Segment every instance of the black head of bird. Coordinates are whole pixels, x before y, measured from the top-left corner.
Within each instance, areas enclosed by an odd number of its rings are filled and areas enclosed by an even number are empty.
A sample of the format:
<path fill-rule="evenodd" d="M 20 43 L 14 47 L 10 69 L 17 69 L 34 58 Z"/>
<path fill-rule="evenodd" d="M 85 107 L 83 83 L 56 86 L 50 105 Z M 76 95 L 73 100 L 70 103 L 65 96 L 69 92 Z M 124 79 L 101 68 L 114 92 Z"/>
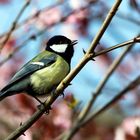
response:
<path fill-rule="evenodd" d="M 73 47 L 76 43 L 77 45 L 77 40 L 73 40 L 73 41 L 64 36 L 60 35 L 56 36 L 55 36 L 50 39 L 47 43 L 46 50 L 54 52 L 58 54 L 64 58 L 69 64 L 70 62 L 74 52 L 74 48 Z"/>

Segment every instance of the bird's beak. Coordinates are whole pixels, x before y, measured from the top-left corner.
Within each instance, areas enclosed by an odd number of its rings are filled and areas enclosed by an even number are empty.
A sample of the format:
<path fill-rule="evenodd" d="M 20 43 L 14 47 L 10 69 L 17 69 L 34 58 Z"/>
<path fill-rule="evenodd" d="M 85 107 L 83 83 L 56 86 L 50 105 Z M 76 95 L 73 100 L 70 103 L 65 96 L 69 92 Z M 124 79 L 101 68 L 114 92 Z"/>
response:
<path fill-rule="evenodd" d="M 77 40 L 73 40 L 71 44 L 74 45 L 78 43 L 78 41 Z"/>

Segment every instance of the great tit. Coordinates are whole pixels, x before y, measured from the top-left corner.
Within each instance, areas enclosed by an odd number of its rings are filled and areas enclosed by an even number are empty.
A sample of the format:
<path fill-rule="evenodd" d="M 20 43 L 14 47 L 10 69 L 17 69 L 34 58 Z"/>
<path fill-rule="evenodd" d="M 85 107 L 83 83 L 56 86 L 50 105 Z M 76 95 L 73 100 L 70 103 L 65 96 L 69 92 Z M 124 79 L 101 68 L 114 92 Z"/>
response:
<path fill-rule="evenodd" d="M 27 63 L 17 72 L 6 86 L 1 90 L 0 95 L 0 101 L 9 96 L 23 92 L 27 93 L 29 95 L 33 96 L 36 100 L 40 101 L 37 96 L 44 95 L 49 95 L 57 86 L 66 76 L 70 71 L 70 63 L 74 52 L 74 48 L 72 47 L 78 42 L 75 40 L 73 41 L 64 36 L 60 35 L 59 35 L 52 37 L 47 43 L 46 49 L 31 60 Z"/>

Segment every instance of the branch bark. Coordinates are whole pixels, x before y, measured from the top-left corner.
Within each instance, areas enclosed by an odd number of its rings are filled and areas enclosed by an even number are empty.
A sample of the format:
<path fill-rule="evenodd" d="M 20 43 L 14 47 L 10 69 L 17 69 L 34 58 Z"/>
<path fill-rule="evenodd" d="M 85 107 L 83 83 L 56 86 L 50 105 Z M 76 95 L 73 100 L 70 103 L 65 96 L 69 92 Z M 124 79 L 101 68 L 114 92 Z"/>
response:
<path fill-rule="evenodd" d="M 0 66 L 2 65 L 10 59 L 22 48 L 26 46 L 25 44 L 29 43 L 27 42 L 33 39 L 35 39 L 39 36 L 46 32 L 47 29 L 52 27 L 56 25 L 57 23 L 58 25 L 58 22 L 55 23 L 45 27 L 46 28 L 40 31 L 35 34 L 33 34 L 21 43 L 21 45 L 15 46 L 15 48 L 11 53 L 0 62 Z M 33 14 L 30 18 L 38 17 L 35 15 L 39 14 L 37 15 L 39 16 L 40 13 L 46 10 L 48 10 L 55 7 L 55 6 L 59 6 L 57 5 L 62 3 L 63 2 L 58 2 L 57 4 L 52 6 L 48 8 L 43 9 L 39 11 L 34 15 Z M 80 11 L 81 9 L 80 7 L 80 9 L 76 10 L 74 10 L 67 15 L 61 18 L 59 22 L 59 23 L 61 22 L 62 22 L 66 21 L 69 16 Z M 8 35 L 11 31 L 8 31 L 10 32 L 8 32 L 5 34 L 0 37 L 3 37 L 10 36 Z M 29 17 L 27 20 L 23 21 L 23 24 L 30 20 Z M 88 5 L 83 8 L 82 9 L 86 9 L 87 8 L 92 5 Z M 17 27 L 17 24 L 14 26 Z M 12 29 L 12 33 L 13 31 Z M 1 48 L 0 50 L 1 52 Z"/>
<path fill-rule="evenodd" d="M 127 85 L 129 86 L 127 86 L 117 95 L 111 100 L 103 107 L 97 111 L 97 112 L 92 114 L 80 124 L 80 126 L 84 126 L 85 125 L 100 114 L 107 110 L 107 109 L 111 107 L 116 103 L 117 103 L 117 101 L 121 99 L 127 92 L 134 89 L 138 86 L 140 85 L 140 75 L 138 76 L 131 82 L 129 82 L 131 83 Z"/>
<path fill-rule="evenodd" d="M 73 125 L 70 129 L 70 130 L 63 134 L 62 137 L 64 137 L 64 140 L 69 140 L 79 131 L 80 127 L 78 127 L 80 123 L 82 123 L 85 119 L 90 111 L 94 104 L 94 103 L 99 95 L 100 95 L 103 88 L 107 82 L 110 77 L 113 73 L 117 67 L 121 62 L 125 56 L 131 49 L 133 45 L 129 45 L 114 61 L 108 69 L 105 75 L 100 82 L 97 87 L 95 91 L 94 93 L 93 91 L 93 95 L 92 97 L 89 101 L 88 103 L 83 109 L 78 116 Z"/>
<path fill-rule="evenodd" d="M 105 111 L 109 108 L 113 106 L 118 100 L 122 98 L 122 96 L 123 96 L 129 91 L 135 88 L 139 85 L 140 85 L 140 76 L 139 76 L 134 80 L 125 88 L 117 95 L 104 106 L 96 112 L 90 115 L 90 116 L 80 123 L 77 124 L 79 125 L 75 125 L 75 126 L 72 130 L 71 132 L 67 132 L 66 135 L 62 135 L 63 138 L 64 136 L 63 140 L 70 140 L 75 133 L 82 127 L 88 123 L 96 117 Z"/>
<path fill-rule="evenodd" d="M 75 69 L 70 72 L 67 76 L 58 86 L 54 94 L 47 99 L 44 104 L 44 106 L 42 105 L 40 110 L 33 114 L 33 116 L 22 125 L 18 128 L 5 139 L 6 140 L 12 140 L 16 139 L 21 135 L 31 126 L 43 115 L 46 109 L 49 110 L 51 105 L 56 99 L 63 91 L 69 84 L 70 82 L 78 73 L 85 65 L 89 60 L 91 60 L 94 55 L 94 50 L 96 47 L 99 41 L 103 35 L 105 31 L 109 25 L 119 6 L 122 0 L 116 0 L 115 4 L 113 6 L 109 12 L 99 31 L 92 42 L 90 47 L 89 49 L 81 61 L 75 68 Z"/>
<path fill-rule="evenodd" d="M 106 53 L 118 48 L 123 47 L 127 45 L 133 44 L 136 43 L 140 43 L 140 36 L 136 37 L 132 39 L 122 43 L 116 45 L 109 48 L 103 50 L 96 53 L 95 53 L 94 57 L 95 55 L 95 57 Z"/>
<path fill-rule="evenodd" d="M 0 51 L 1 51 L 9 39 L 12 33 L 15 29 L 18 22 L 23 13 L 30 3 L 30 0 L 27 0 L 26 2 L 21 9 L 17 16 L 10 29 L 6 36 L 0 45 Z"/>

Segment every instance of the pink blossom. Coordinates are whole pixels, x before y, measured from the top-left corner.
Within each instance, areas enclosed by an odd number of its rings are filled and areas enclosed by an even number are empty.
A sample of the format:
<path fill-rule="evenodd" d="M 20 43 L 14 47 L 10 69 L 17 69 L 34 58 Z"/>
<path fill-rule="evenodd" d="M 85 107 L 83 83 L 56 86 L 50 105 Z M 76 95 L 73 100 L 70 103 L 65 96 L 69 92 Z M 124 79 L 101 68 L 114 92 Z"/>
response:
<path fill-rule="evenodd" d="M 140 129 L 140 117 L 136 117 L 138 116 L 134 117 L 130 117 L 125 119 L 122 124 L 122 128 L 124 129 L 125 133 L 133 136 L 136 136 L 136 130 L 138 126 Z"/>
<path fill-rule="evenodd" d="M 53 123 L 57 126 L 59 126 L 65 129 L 66 129 L 70 128 L 71 124 L 71 117 L 72 113 L 69 107 L 63 102 L 61 103 L 59 103 L 56 108 L 56 115 L 54 115 Z"/>
<path fill-rule="evenodd" d="M 50 26 L 60 21 L 61 17 L 61 12 L 59 8 L 52 8 L 52 9 L 44 11 L 40 14 L 37 21 L 36 22 L 36 26 L 40 29 L 42 29 L 48 26 Z"/>

